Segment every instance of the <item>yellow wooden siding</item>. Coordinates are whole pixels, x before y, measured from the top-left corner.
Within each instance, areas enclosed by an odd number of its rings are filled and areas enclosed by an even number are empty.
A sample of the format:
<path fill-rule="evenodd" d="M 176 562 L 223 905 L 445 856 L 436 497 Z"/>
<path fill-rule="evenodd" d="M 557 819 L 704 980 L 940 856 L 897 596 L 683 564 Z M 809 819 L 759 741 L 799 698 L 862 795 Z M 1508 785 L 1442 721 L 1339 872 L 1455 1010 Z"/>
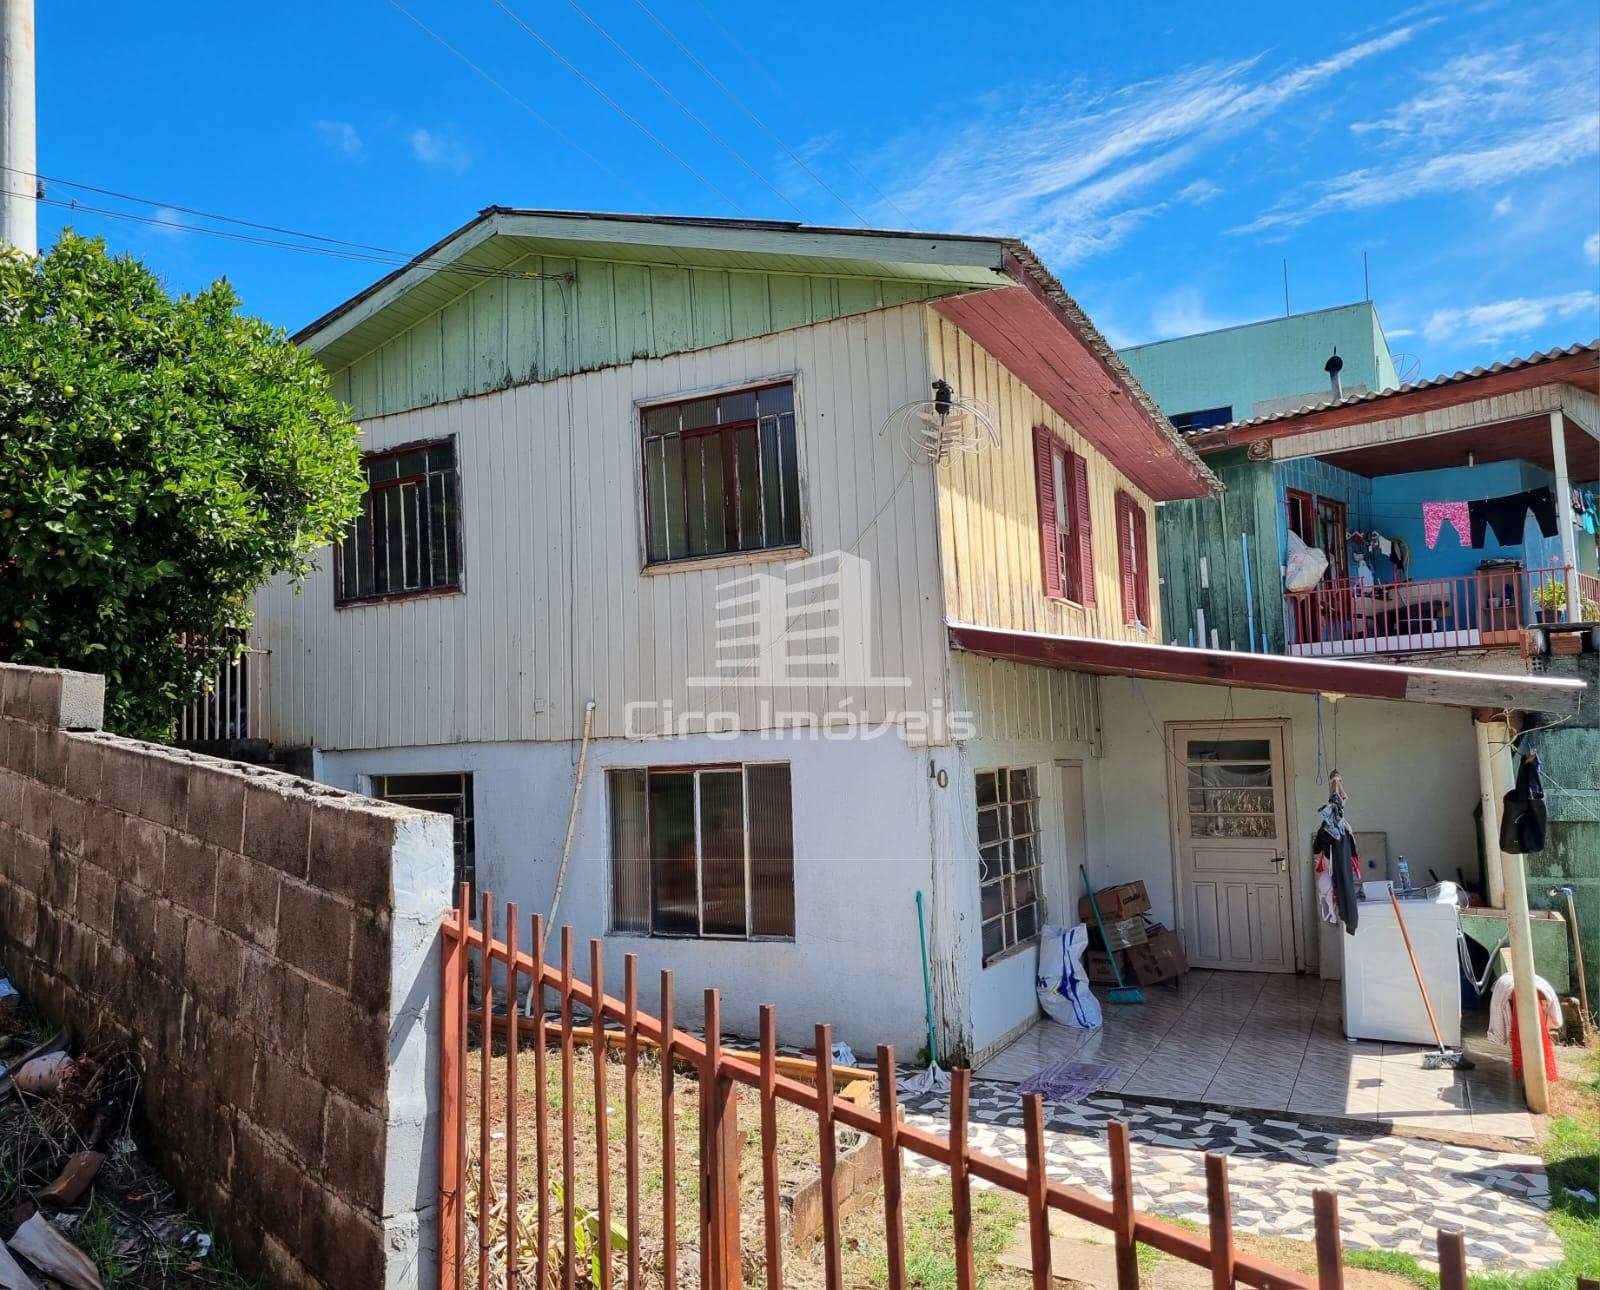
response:
<path fill-rule="evenodd" d="M 1003 741 L 1035 741 L 1099 743 L 1098 679 L 1091 675 L 991 658 L 954 650 L 951 655 L 952 711 L 969 713 L 983 739 Z"/>
<path fill-rule="evenodd" d="M 1156 584 L 1156 525 L 1152 503 L 1016 376 L 954 324 L 929 311 L 930 371 L 953 384 L 959 395 L 986 403 L 995 415 L 1002 442 L 976 454 L 958 454 L 938 469 L 940 530 L 946 612 L 951 619 L 997 628 L 1126 640 L 1161 640 L 1160 599 Z M 1043 584 L 1032 431 L 1043 424 L 1087 461 L 1097 605 L 1091 608 L 1045 596 Z M 1115 527 L 1115 493 L 1124 489 L 1146 514 L 1151 622 L 1145 632 L 1124 624 Z"/>
<path fill-rule="evenodd" d="M 934 473 L 908 464 L 895 441 L 877 431 L 892 409 L 927 393 L 926 308 L 916 303 L 739 342 L 468 398 L 364 422 L 368 450 L 454 433 L 461 480 L 464 593 L 334 609 L 329 554 L 298 596 L 280 580 L 258 596 L 256 638 L 271 651 L 266 734 L 276 742 L 336 749 L 500 740 L 563 740 L 580 734 L 585 700 L 596 700 L 595 737 L 622 736 L 628 702 L 670 700 L 677 710 L 737 711 L 743 729 L 765 728 L 762 711 L 827 713 L 848 696 L 835 689 L 690 688 L 686 677 L 714 675 L 718 583 L 758 565 L 748 562 L 641 573 L 636 402 L 795 374 L 807 544 L 813 553 L 853 548 L 872 565 L 873 663 L 879 676 L 908 676 L 910 686 L 866 691 L 850 710 L 871 719 L 928 706 L 933 686 L 942 698 L 946 652 L 934 541 Z"/>

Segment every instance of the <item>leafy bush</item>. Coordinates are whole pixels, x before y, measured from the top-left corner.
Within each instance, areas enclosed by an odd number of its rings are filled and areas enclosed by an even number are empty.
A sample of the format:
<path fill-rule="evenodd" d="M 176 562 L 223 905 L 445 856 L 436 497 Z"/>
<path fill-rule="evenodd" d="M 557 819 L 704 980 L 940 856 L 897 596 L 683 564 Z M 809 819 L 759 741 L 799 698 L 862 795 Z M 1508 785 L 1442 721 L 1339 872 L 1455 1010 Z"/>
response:
<path fill-rule="evenodd" d="M 216 638 L 230 625 L 245 625 L 251 592 L 276 573 L 304 577 L 314 552 L 334 538 L 356 513 L 362 489 L 357 429 L 331 395 L 325 371 L 275 327 L 238 313 L 239 300 L 225 279 L 195 295 L 172 298 L 143 264 L 68 231 L 45 256 L 0 255 L 0 658 L 101 672 L 108 679 L 107 724 L 120 732 L 160 738 L 170 733 L 177 711 L 201 688 L 202 676 L 179 643 L 180 632 Z"/>

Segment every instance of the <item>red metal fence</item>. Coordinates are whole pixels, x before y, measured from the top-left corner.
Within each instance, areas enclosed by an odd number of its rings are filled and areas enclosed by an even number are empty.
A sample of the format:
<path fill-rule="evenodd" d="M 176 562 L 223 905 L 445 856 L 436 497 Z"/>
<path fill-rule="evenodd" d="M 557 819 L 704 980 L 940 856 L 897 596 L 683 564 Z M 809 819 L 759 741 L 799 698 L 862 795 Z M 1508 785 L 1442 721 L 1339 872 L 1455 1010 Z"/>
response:
<path fill-rule="evenodd" d="M 763 1252 L 760 1282 L 775 1290 L 784 1284 L 785 1254 L 780 1221 L 776 1140 L 779 1103 L 790 1103 L 816 1116 L 825 1282 L 830 1289 L 843 1285 L 834 1127 L 844 1125 L 878 1140 L 882 1163 L 883 1252 L 890 1290 L 907 1286 L 902 1153 L 913 1153 L 948 1170 L 958 1287 L 975 1287 L 972 1188 L 979 1181 L 1024 1198 L 1036 1288 L 1052 1285 L 1049 1213 L 1058 1210 L 1109 1231 L 1114 1245 L 1119 1290 L 1137 1288 L 1140 1244 L 1211 1271 L 1213 1285 L 1330 1290 L 1343 1284 L 1337 1196 L 1327 1189 L 1314 1193 L 1317 1275 L 1311 1278 L 1235 1247 L 1226 1155 L 1205 1156 L 1210 1225 L 1203 1234 L 1140 1212 L 1135 1206 L 1127 1124 L 1109 1123 L 1110 1196 L 1102 1197 L 1047 1176 L 1044 1101 L 1037 1094 L 1024 1099 L 1025 1166 L 970 1149 L 968 1142 L 970 1071 L 951 1071 L 948 1137 L 902 1122 L 897 1105 L 895 1053 L 887 1044 L 877 1049 L 878 1104 L 875 1109 L 835 1095 L 830 1027 L 815 1027 L 814 1087 L 780 1073 L 774 1009 L 762 1007 L 758 1061 L 722 1050 L 718 991 L 706 990 L 704 1039 L 673 1028 L 673 975 L 660 974 L 660 1019 L 638 1010 L 637 956 L 626 955 L 622 999 L 604 994 L 602 942 L 589 942 L 589 983 L 576 977 L 572 928 L 560 929 L 558 967 L 547 964 L 543 920 L 534 915 L 527 950 L 521 949 L 517 906 L 505 907 L 506 941 L 492 936 L 492 896 L 483 895 L 475 924 L 467 887 L 444 931 L 440 1252 L 440 1290 L 464 1290 L 470 1277 L 483 1290 L 491 1284 L 490 1224 L 498 1212 L 507 1235 L 504 1268 L 492 1277 L 510 1287 L 642 1286 L 639 1068 L 642 1047 L 660 1047 L 662 1152 L 661 1231 L 666 1235 L 652 1283 L 679 1286 L 675 1170 L 676 1064 L 693 1068 L 699 1107 L 699 1228 L 697 1285 L 704 1290 L 730 1290 L 745 1284 L 741 1243 L 739 1085 L 759 1094 Z M 592 1049 L 596 1210 L 578 1214 L 575 1183 L 575 1007 L 592 1013 L 584 1040 Z M 531 1210 L 520 1202 L 518 1168 L 520 1049 L 531 1038 L 536 1173 Z M 619 1024 L 623 1086 L 619 1189 L 606 1084 L 609 1042 L 601 1019 Z M 1442 1290 L 1466 1290 L 1463 1234 L 1441 1230 L 1437 1235 Z M 477 1177 L 469 1177 L 469 1027 L 477 1027 Z M 504 972 L 504 998 L 532 1006 L 493 1011 L 495 966 Z M 492 1105 L 492 1062 L 504 1061 L 504 1103 Z M 550 1106 L 550 1039 L 558 1062 L 559 1109 Z M 492 1177 L 491 1141 L 505 1141 L 503 1178 Z M 468 998 L 474 969 L 482 992 L 476 1008 Z M 560 1013 L 554 1035 L 544 1021 L 547 1004 Z M 492 1053 L 495 1032 L 505 1034 L 503 1058 Z M 559 1114 L 558 1138 L 553 1143 L 551 1117 Z"/>
<path fill-rule="evenodd" d="M 1567 568 L 1551 567 L 1532 570 L 1510 568 L 1390 584 L 1374 584 L 1351 578 L 1330 579 L 1309 591 L 1285 593 L 1285 626 L 1290 654 L 1343 656 L 1521 644 L 1522 629 L 1537 622 L 1567 622 Z M 1582 597 L 1595 598 L 1600 581 L 1572 570 Z"/>

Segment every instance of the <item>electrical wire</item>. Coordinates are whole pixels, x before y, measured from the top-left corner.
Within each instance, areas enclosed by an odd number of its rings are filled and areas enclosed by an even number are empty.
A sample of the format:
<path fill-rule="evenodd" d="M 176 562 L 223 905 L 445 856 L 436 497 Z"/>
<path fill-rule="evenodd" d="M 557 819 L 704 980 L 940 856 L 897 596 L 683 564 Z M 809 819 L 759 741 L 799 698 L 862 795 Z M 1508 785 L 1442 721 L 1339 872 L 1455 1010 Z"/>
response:
<path fill-rule="evenodd" d="M 621 105 L 509 6 L 504 0 L 491 0 L 491 2 L 617 113 L 711 192 L 740 215 L 748 216 L 748 212 Z"/>
<path fill-rule="evenodd" d="M 799 167 L 823 189 L 861 225 L 868 226 L 869 221 L 787 144 L 712 71 L 665 22 L 640 0 L 633 0 L 636 5 L 708 79 L 720 89 L 726 97 Z"/>
<path fill-rule="evenodd" d="M 613 36 L 608 29 L 594 18 L 574 0 L 565 0 L 566 4 L 605 39 L 620 55 L 754 178 L 804 221 L 805 217 L 803 210 L 699 116 Z"/>
<path fill-rule="evenodd" d="M 710 11 L 700 0 L 693 0 L 695 6 L 707 20 L 748 64 L 771 85 L 778 96 L 792 105 L 803 107 L 785 89 L 781 83 Z M 905 209 L 851 162 L 847 154 L 839 152 L 839 159 L 850 172 L 880 199 L 896 211 L 906 223 L 906 227 L 913 227 L 918 223 Z"/>
<path fill-rule="evenodd" d="M 396 0 L 388 0 L 391 6 L 531 117 L 643 201 L 649 200 L 641 190 L 509 89 L 454 45 L 412 13 Z"/>

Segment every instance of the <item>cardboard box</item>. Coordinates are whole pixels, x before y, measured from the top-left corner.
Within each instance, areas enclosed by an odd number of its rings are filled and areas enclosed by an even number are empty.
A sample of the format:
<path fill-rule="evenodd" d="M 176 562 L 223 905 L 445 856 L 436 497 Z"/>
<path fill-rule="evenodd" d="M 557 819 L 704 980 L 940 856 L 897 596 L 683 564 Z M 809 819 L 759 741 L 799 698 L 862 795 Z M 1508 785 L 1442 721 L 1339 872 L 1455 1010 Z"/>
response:
<path fill-rule="evenodd" d="M 1104 929 L 1105 948 L 1120 950 L 1145 943 L 1149 937 L 1142 917 L 1136 916 L 1128 919 L 1106 922 Z"/>
<path fill-rule="evenodd" d="M 1100 984 L 1116 984 L 1117 979 L 1113 971 L 1111 956 L 1103 949 L 1088 949 L 1085 955 L 1085 966 L 1090 982 Z M 1125 952 L 1118 952 L 1118 963 L 1124 965 L 1124 979 L 1128 979 L 1125 964 Z"/>
<path fill-rule="evenodd" d="M 1140 881 L 1101 889 L 1094 893 L 1093 904 L 1087 896 L 1079 898 L 1079 916 L 1081 921 L 1092 925 L 1096 906 L 1106 921 L 1120 921 L 1145 913 L 1150 909 L 1150 903 L 1144 883 Z"/>
<path fill-rule="evenodd" d="M 1124 952 L 1127 973 L 1140 985 L 1152 985 L 1179 977 L 1189 969 L 1180 939 L 1174 932 L 1163 931 L 1148 938 L 1145 943 L 1132 946 Z"/>

